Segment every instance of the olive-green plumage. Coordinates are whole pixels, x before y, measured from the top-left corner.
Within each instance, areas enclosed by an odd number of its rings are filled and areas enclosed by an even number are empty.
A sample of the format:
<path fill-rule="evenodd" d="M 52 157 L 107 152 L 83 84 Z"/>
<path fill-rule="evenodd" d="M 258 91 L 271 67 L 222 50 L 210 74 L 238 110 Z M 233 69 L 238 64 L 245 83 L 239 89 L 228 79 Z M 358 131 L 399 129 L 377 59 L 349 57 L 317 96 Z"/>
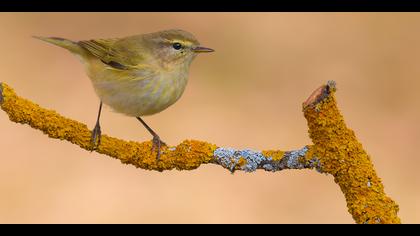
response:
<path fill-rule="evenodd" d="M 158 113 L 174 103 L 179 99 L 183 92 L 187 83 L 189 67 L 198 52 L 209 52 L 213 50 L 200 47 L 198 42 L 192 34 L 181 30 L 167 30 L 154 33 L 137 35 L 121 38 L 87 40 L 76 42 L 65 39 L 53 37 L 35 37 L 67 49 L 78 56 L 85 66 L 88 75 L 91 80 L 97 94 L 102 101 L 116 111 L 127 115 L 136 117 Z"/>
<path fill-rule="evenodd" d="M 164 144 L 159 137 L 140 117 L 157 113 L 165 109 L 176 102 L 182 94 L 187 84 L 189 68 L 192 61 L 199 52 L 212 52 L 212 49 L 201 47 L 193 35 L 183 30 L 167 30 L 154 33 L 137 35 L 120 38 L 85 40 L 76 42 L 62 38 L 52 37 L 34 37 L 66 49 L 76 55 L 82 62 L 97 94 L 101 101 L 96 125 L 92 134 L 92 143 L 99 146 L 101 133 L 99 122 L 103 102 L 115 111 L 137 118 L 153 136 L 153 147 L 157 147 L 157 157 L 160 157 L 160 147 Z"/>

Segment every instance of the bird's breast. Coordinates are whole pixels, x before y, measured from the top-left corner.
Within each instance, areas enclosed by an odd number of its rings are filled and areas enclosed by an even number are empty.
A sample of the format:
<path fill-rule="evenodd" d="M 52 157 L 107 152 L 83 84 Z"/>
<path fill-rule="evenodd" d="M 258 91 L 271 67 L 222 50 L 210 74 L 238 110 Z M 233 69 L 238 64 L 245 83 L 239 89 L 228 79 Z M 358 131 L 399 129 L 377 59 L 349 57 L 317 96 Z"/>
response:
<path fill-rule="evenodd" d="M 188 78 L 188 71 L 183 71 L 175 70 L 167 72 L 161 72 L 147 78 L 136 77 L 134 73 L 122 73 L 118 71 L 104 70 L 100 72 L 88 73 L 97 94 L 103 102 L 117 112 L 132 116 L 142 116 L 155 114 L 165 109 L 176 102 L 181 96 L 186 86 Z"/>

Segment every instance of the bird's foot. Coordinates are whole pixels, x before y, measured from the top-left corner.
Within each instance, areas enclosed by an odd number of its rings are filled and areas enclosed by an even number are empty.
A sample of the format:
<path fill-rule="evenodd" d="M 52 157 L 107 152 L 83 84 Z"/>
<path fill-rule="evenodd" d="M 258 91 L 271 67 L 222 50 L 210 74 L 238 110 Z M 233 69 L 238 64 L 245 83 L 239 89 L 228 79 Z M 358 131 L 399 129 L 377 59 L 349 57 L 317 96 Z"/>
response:
<path fill-rule="evenodd" d="M 92 131 L 91 142 L 92 146 L 92 150 L 94 150 L 100 145 L 101 139 L 101 129 L 99 124 L 97 123 Z"/>
<path fill-rule="evenodd" d="M 158 135 L 155 135 L 153 138 L 152 142 L 153 142 L 152 148 L 152 152 L 157 151 L 156 160 L 158 161 L 160 160 L 161 152 L 161 147 L 163 146 L 167 146 L 165 142 L 162 141 Z"/>

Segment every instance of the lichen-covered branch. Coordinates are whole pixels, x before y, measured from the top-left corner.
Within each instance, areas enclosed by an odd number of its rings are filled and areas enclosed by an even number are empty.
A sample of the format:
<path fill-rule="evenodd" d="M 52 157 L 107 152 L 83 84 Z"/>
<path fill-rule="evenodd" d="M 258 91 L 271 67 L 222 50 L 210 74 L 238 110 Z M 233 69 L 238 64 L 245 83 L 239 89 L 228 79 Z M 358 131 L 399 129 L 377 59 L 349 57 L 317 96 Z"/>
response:
<path fill-rule="evenodd" d="M 43 132 L 52 138 L 66 140 L 87 150 L 93 151 L 113 157 L 126 164 L 131 164 L 142 169 L 163 171 L 172 169 L 189 170 L 197 168 L 202 164 L 217 164 L 233 172 L 239 170 L 250 172 L 260 169 L 268 171 L 279 171 L 285 169 L 315 169 L 319 172 L 333 175 L 336 183 L 338 183 L 346 198 L 349 211 L 357 223 L 400 223 L 397 213 L 398 207 L 395 202 L 385 195 L 383 186 L 373 167 L 370 158 L 356 138 L 353 131 L 347 128 L 337 106 L 334 95 L 335 89 L 335 82 L 329 82 L 315 91 L 303 104 L 304 115 L 308 122 L 309 133 L 314 145 L 307 145 L 299 150 L 289 151 L 272 150 L 260 151 L 247 149 L 241 150 L 220 147 L 207 142 L 192 140 L 186 140 L 176 146 L 164 147 L 160 160 L 156 160 L 156 153 L 152 153 L 152 141 L 140 142 L 126 141 L 102 134 L 100 146 L 93 150 L 90 142 L 91 131 L 85 124 L 63 117 L 54 111 L 45 109 L 34 103 L 16 95 L 12 89 L 4 83 L 0 83 L 0 101 L 1 107 L 8 115 L 11 121 L 28 125 Z"/>

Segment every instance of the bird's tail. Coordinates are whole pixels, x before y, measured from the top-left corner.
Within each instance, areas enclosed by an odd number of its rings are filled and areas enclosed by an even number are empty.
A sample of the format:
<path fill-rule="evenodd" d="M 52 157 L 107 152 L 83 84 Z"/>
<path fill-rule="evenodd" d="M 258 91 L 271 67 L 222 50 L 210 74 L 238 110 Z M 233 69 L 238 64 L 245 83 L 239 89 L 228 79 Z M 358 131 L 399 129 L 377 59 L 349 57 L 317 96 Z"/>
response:
<path fill-rule="evenodd" d="M 55 37 L 47 37 L 37 36 L 33 36 L 33 37 L 52 44 L 59 46 L 68 50 L 76 54 L 83 55 L 85 52 L 82 47 L 75 42 L 67 39 Z"/>

